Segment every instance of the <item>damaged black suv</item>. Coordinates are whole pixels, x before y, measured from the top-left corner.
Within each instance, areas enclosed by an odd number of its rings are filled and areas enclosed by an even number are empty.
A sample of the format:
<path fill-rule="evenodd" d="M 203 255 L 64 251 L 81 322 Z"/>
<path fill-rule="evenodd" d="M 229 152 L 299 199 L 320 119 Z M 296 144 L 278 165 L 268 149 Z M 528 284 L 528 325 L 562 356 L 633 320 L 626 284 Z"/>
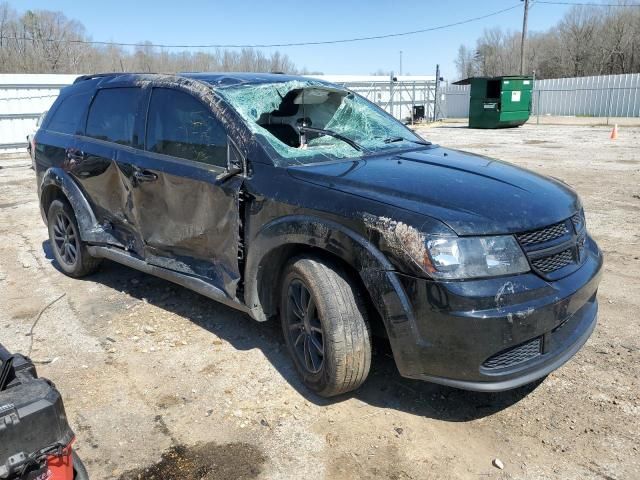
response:
<path fill-rule="evenodd" d="M 73 278 L 92 273 L 104 258 L 165 278 L 242 311 L 259 321 L 279 317 L 292 359 L 305 384 L 320 395 L 331 396 L 357 388 L 364 382 L 370 369 L 372 331 L 387 337 L 401 375 L 466 389 L 491 392 L 510 389 L 543 377 L 570 359 L 588 339 L 596 324 L 598 286 L 602 264 L 602 254 L 587 232 L 583 210 L 576 194 L 567 185 L 499 161 L 445 148 L 427 142 L 369 101 L 336 85 L 308 78 L 271 74 L 202 74 L 169 75 L 149 74 L 110 74 L 82 76 L 62 91 L 37 134 L 35 157 L 40 204 L 58 267 Z"/>

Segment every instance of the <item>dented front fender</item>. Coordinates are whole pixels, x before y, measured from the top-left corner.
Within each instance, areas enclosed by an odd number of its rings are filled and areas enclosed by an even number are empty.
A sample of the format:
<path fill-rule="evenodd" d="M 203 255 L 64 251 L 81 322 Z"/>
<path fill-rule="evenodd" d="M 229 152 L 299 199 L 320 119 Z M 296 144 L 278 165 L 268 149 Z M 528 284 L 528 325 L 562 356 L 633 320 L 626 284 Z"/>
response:
<path fill-rule="evenodd" d="M 246 267 L 245 301 L 255 319 L 267 321 L 270 308 L 264 304 L 265 298 L 260 291 L 261 285 L 267 289 L 277 288 L 272 281 L 264 282 L 274 267 L 269 261 L 275 259 L 269 254 L 284 246 L 301 245 L 322 250 L 338 257 L 357 271 L 376 309 L 383 321 L 396 359 L 402 358 L 405 345 L 416 338 L 415 319 L 411 304 L 393 266 L 381 251 L 376 248 L 368 239 L 338 223 L 324 219 L 306 215 L 291 215 L 274 220 L 263 226 L 250 245 L 247 256 Z"/>

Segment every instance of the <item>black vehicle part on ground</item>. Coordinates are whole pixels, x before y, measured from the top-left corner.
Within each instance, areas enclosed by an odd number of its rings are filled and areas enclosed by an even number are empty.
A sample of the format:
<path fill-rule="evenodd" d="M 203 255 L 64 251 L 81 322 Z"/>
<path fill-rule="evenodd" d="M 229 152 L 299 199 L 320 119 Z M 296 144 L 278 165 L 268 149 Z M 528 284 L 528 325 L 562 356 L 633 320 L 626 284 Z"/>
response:
<path fill-rule="evenodd" d="M 72 453 L 73 469 L 73 480 L 89 480 L 89 475 L 87 470 L 84 464 L 79 457 L 76 451 L 74 449 Z"/>
<path fill-rule="evenodd" d="M 51 382 L 43 378 L 38 378 L 35 366 L 28 358 L 18 354 L 10 354 L 0 343 L 0 368 L 3 372 L 3 384 L 0 390 L 0 479 L 18 479 L 28 472 L 43 469 L 46 473 L 46 460 L 48 456 L 60 452 L 71 444 L 74 438 L 74 434 L 67 421 L 61 395 Z M 79 463 L 78 470 L 85 470 Z"/>

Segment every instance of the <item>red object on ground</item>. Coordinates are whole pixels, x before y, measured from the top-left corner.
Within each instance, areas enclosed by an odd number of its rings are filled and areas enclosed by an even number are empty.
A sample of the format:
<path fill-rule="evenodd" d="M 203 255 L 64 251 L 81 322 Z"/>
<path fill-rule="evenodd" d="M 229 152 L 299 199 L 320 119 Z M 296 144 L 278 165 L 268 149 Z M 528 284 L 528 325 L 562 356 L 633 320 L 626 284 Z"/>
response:
<path fill-rule="evenodd" d="M 42 479 L 45 480 L 74 480 L 74 474 L 72 452 L 72 442 L 62 450 L 61 455 L 49 455 L 47 458 L 47 476 Z"/>
<path fill-rule="evenodd" d="M 615 124 L 612 130 L 610 137 L 611 140 L 616 140 L 618 137 L 618 128 L 617 124 Z"/>

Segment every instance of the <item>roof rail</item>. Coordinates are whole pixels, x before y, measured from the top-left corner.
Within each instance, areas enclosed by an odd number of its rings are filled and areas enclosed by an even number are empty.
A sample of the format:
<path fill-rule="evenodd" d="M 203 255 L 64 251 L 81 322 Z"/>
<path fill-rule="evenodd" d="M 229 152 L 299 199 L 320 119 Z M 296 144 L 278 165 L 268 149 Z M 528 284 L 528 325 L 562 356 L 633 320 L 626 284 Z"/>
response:
<path fill-rule="evenodd" d="M 112 77 L 123 75 L 136 74 L 151 74 L 151 72 L 111 72 L 109 73 L 101 73 L 89 74 L 80 76 L 75 79 L 74 84 L 84 81 L 97 78 Z"/>
<path fill-rule="evenodd" d="M 89 74 L 80 76 L 75 79 L 74 84 L 84 81 L 96 78 L 108 77 L 113 76 L 119 75 L 122 73 L 99 73 L 97 74 Z"/>

